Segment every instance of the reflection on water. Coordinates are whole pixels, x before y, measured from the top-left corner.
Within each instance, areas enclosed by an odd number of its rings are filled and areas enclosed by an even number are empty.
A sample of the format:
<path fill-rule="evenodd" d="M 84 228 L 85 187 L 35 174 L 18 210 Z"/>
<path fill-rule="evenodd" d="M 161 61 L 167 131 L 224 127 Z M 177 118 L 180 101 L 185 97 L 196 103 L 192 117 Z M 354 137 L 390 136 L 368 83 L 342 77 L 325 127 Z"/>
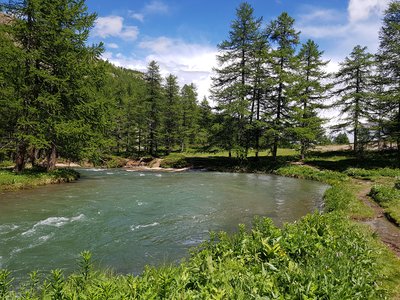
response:
<path fill-rule="evenodd" d="M 70 184 L 48 186 L 31 190 L 0 194 L 0 267 L 14 271 L 14 275 L 20 277 L 33 270 L 48 270 L 60 267 L 72 272 L 76 267 L 75 261 L 82 250 L 91 250 L 97 262 L 101 267 L 110 267 L 118 272 L 129 273 L 140 273 L 146 264 L 157 264 L 177 261 L 187 254 L 187 249 L 197 245 L 209 237 L 209 231 L 234 231 L 239 223 L 250 224 L 255 215 L 271 217 L 279 227 L 284 222 L 291 222 L 310 212 L 321 207 L 322 195 L 327 186 L 315 182 L 269 175 L 194 172 L 180 173 L 162 173 L 128 172 L 123 170 L 82 169 L 82 179 L 78 182 Z"/>

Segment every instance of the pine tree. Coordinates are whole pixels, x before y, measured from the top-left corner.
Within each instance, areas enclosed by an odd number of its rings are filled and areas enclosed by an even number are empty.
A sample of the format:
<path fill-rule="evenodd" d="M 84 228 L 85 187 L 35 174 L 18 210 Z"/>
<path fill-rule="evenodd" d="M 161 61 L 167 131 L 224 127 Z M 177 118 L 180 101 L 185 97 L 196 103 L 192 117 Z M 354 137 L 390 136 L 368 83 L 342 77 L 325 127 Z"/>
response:
<path fill-rule="evenodd" d="M 159 66 L 156 61 L 151 61 L 148 66 L 147 72 L 145 78 L 147 89 L 146 101 L 147 121 L 148 128 L 147 129 L 148 133 L 147 140 L 147 150 L 150 155 L 156 155 L 159 145 L 161 141 L 161 132 L 163 103 L 162 86 L 162 78 L 160 74 Z"/>
<path fill-rule="evenodd" d="M 397 149 L 400 158 L 400 1 L 391 1 L 388 8 L 385 12 L 383 23 L 380 33 L 380 45 L 378 55 L 379 66 L 382 72 L 381 80 L 380 80 L 384 87 L 381 91 L 381 96 L 380 97 L 384 102 L 386 107 L 390 108 L 388 118 L 388 122 L 386 122 L 385 127 L 387 128 L 388 134 L 397 144 Z"/>
<path fill-rule="evenodd" d="M 268 65 L 271 75 L 266 82 L 271 91 L 268 96 L 268 112 L 270 120 L 270 133 L 272 136 L 272 157 L 276 160 L 279 143 L 282 138 L 286 128 L 289 127 L 290 105 L 291 100 L 289 96 L 291 86 L 296 81 L 295 70 L 297 70 L 295 52 L 296 47 L 299 43 L 299 33 L 294 28 L 294 20 L 285 11 L 275 20 L 271 22 L 267 29 L 267 33 L 272 44 L 277 46 L 270 52 L 270 62 Z"/>
<path fill-rule="evenodd" d="M 194 84 L 185 84 L 181 90 L 181 104 L 180 102 L 181 110 L 181 131 L 180 135 L 181 139 L 180 141 L 181 147 L 182 152 L 186 150 L 190 144 L 194 144 L 195 139 L 198 129 L 198 116 L 197 97 L 197 93 L 196 88 Z"/>
<path fill-rule="evenodd" d="M 324 121 L 317 115 L 317 110 L 323 108 L 323 102 L 327 96 L 327 92 L 331 85 L 326 83 L 328 76 L 324 69 L 328 62 L 322 60 L 323 52 L 318 50 L 318 46 L 313 40 L 308 40 L 302 47 L 297 55 L 299 64 L 298 70 L 297 74 L 298 78 L 291 93 L 296 102 L 292 115 L 295 125 L 292 130 L 296 140 L 300 142 L 300 153 L 303 160 L 307 150 L 317 143 L 318 139 L 323 133 L 322 125 Z"/>
<path fill-rule="evenodd" d="M 249 146 L 253 146 L 255 149 L 255 157 L 258 158 L 260 147 L 260 139 L 267 125 L 265 121 L 262 117 L 263 113 L 264 99 L 266 91 L 266 81 L 269 75 L 268 70 L 265 66 L 268 61 L 270 53 L 270 47 L 266 34 L 259 33 L 253 45 L 253 54 L 252 52 L 253 59 L 251 62 L 251 81 L 252 87 L 251 104 L 247 138 L 248 143 L 246 146 L 246 157 Z"/>
<path fill-rule="evenodd" d="M 203 149 L 209 146 L 210 146 L 211 138 L 211 131 L 214 121 L 214 117 L 211 106 L 210 106 L 208 101 L 206 97 L 204 95 L 204 97 L 198 108 L 199 116 L 198 122 L 199 130 L 198 134 L 196 136 L 196 142 L 198 142 L 203 148 Z"/>
<path fill-rule="evenodd" d="M 83 0 L 79 1 L 65 0 L 32 0 L 20 2 L 10 2 L 7 8 L 9 13 L 15 16 L 12 26 L 12 37 L 23 52 L 21 67 L 24 71 L 23 81 L 20 87 L 20 93 L 19 118 L 17 122 L 17 132 L 18 148 L 16 160 L 16 170 L 20 171 L 24 168 L 26 155 L 29 149 L 43 149 L 47 155 L 47 170 L 54 169 L 58 150 L 62 152 L 67 156 L 76 156 L 71 151 L 77 148 L 90 148 L 89 142 L 98 142 L 98 129 L 103 125 L 99 122 L 103 106 L 100 99 L 95 96 L 102 79 L 101 64 L 97 63 L 97 59 L 101 53 L 102 49 L 101 45 L 89 47 L 86 44 L 90 29 L 94 23 L 96 15 L 87 13 L 87 8 Z"/>
<path fill-rule="evenodd" d="M 371 97 L 372 79 L 372 70 L 374 63 L 373 55 L 367 52 L 366 47 L 362 47 L 358 45 L 353 50 L 349 56 L 345 58 L 345 61 L 340 64 L 340 68 L 336 76 L 336 85 L 337 89 L 335 93 L 340 98 L 333 104 L 341 108 L 341 112 L 344 116 L 343 122 L 338 124 L 334 128 L 337 130 L 347 129 L 351 126 L 354 137 L 354 151 L 359 151 L 359 136 L 362 125 L 362 119 L 368 117 L 368 101 Z"/>
<path fill-rule="evenodd" d="M 236 12 L 236 18 L 232 23 L 229 38 L 218 45 L 220 52 L 217 58 L 220 67 L 214 70 L 217 74 L 213 81 L 212 89 L 213 97 L 218 104 L 218 109 L 225 115 L 224 120 L 224 125 L 230 128 L 231 142 L 227 146 L 230 153 L 234 146 L 241 157 L 247 144 L 246 129 L 248 122 L 249 110 L 252 93 L 252 86 L 251 79 L 252 73 L 251 66 L 251 62 L 254 58 L 254 44 L 258 39 L 260 34 L 261 18 L 257 19 L 253 16 L 253 9 L 248 3 L 244 2 L 239 7 Z"/>
<path fill-rule="evenodd" d="M 23 76 L 21 65 L 22 52 L 20 48 L 16 46 L 12 38 L 10 28 L 12 20 L 10 17 L 4 14 L 0 13 L 0 160 L 9 158 L 11 153 L 14 152 L 15 134 L 16 125 L 18 117 L 19 97 L 18 92 Z"/>
<path fill-rule="evenodd" d="M 165 109 L 163 113 L 164 118 L 164 124 L 163 128 L 164 134 L 164 141 L 166 149 L 167 154 L 171 152 L 173 148 L 178 142 L 180 129 L 182 125 L 182 108 L 180 105 L 178 78 L 171 74 L 166 77 L 164 88 L 165 105 Z"/>

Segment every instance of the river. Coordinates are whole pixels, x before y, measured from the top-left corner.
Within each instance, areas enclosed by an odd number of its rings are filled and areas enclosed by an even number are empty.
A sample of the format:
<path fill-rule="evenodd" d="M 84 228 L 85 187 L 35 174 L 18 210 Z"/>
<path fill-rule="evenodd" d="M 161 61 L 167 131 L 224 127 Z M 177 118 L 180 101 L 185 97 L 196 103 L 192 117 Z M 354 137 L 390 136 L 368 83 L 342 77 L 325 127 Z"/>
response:
<path fill-rule="evenodd" d="M 37 270 L 45 272 L 59 267 L 69 273 L 77 268 L 76 260 L 82 250 L 91 250 L 97 266 L 101 268 L 110 268 L 119 273 L 130 273 L 139 274 L 147 264 L 154 265 L 175 262 L 188 255 L 188 248 L 195 246 L 209 237 L 209 231 L 235 231 L 239 223 L 250 224 L 255 215 L 270 217 L 279 227 L 285 222 L 292 222 L 306 214 L 322 207 L 322 196 L 327 186 L 317 182 L 282 177 L 271 175 L 201 172 L 166 173 L 148 172 L 130 172 L 120 169 L 107 170 L 97 169 L 80 170 L 83 178 L 75 183 L 45 186 L 33 189 L 0 194 L 0 267 L 10 270 L 17 280 L 25 278 L 30 271 Z"/>

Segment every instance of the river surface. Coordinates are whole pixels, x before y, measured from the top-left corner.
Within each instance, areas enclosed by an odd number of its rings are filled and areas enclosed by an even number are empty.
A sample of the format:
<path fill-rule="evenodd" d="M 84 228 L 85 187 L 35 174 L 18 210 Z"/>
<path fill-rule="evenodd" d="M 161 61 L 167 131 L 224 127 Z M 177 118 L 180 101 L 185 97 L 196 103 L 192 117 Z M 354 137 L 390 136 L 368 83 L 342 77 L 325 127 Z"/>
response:
<path fill-rule="evenodd" d="M 81 251 L 86 250 L 92 251 L 96 264 L 102 268 L 111 268 L 117 272 L 139 274 L 146 264 L 154 265 L 177 262 L 188 254 L 188 248 L 195 246 L 209 237 L 209 231 L 235 231 L 239 223 L 251 224 L 254 215 L 269 216 L 279 227 L 285 222 L 292 222 L 322 206 L 322 196 L 327 186 L 317 182 L 267 175 L 206 172 L 163 173 L 145 172 L 129 172 L 125 170 L 110 170 L 89 169 L 80 171 L 83 177 L 78 182 L 67 184 L 46 186 L 34 189 L 0 194 L 0 268 L 10 269 L 18 281 L 32 270 L 47 271 L 57 268 L 63 269 L 68 273 L 76 269 L 76 261 Z"/>

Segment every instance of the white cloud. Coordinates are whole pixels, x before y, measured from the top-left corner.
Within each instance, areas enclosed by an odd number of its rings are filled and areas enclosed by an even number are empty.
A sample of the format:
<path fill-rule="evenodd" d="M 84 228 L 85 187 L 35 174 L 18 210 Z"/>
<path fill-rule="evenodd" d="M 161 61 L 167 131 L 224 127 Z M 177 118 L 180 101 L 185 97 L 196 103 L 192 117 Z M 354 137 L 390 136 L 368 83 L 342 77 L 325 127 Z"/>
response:
<path fill-rule="evenodd" d="M 320 42 L 329 44 L 329 48 L 325 49 L 328 56 L 340 58 L 340 61 L 351 52 L 355 45 L 367 46 L 369 52 L 376 52 L 379 44 L 379 33 L 383 13 L 389 1 L 390 0 L 349 0 L 347 12 L 342 12 L 338 10 L 328 9 L 328 10 L 315 7 L 309 7 L 307 12 L 299 17 L 299 22 L 297 27 L 299 28 L 303 37 L 316 39 Z"/>
<path fill-rule="evenodd" d="M 351 23 L 360 21 L 368 19 L 373 14 L 379 15 L 383 13 L 389 3 L 389 0 L 350 0 L 348 5 L 349 21 Z"/>
<path fill-rule="evenodd" d="M 140 13 L 130 12 L 130 17 L 141 22 L 145 21 L 144 20 L 144 14 Z"/>
<path fill-rule="evenodd" d="M 99 17 L 96 22 L 93 32 L 94 36 L 98 36 L 103 38 L 112 37 L 118 37 L 127 40 L 135 40 L 140 32 L 136 26 L 124 26 L 124 18 L 120 16 L 108 16 L 106 17 Z"/>
<path fill-rule="evenodd" d="M 118 66 L 121 66 L 142 71 L 146 71 L 148 63 L 152 60 L 157 61 L 160 67 L 160 71 L 164 77 L 171 73 L 178 77 L 180 85 L 193 83 L 196 85 L 200 100 L 205 96 L 209 96 L 209 90 L 211 83 L 211 75 L 213 67 L 216 66 L 216 59 L 217 49 L 208 45 L 188 43 L 180 39 L 173 39 L 165 37 L 158 37 L 156 38 L 147 38 L 139 44 L 140 48 L 148 50 L 148 53 L 145 59 L 139 59 L 134 56 L 126 56 L 119 54 L 114 54 L 107 52 L 103 54 L 103 58 Z"/>
<path fill-rule="evenodd" d="M 144 12 L 148 13 L 159 14 L 165 14 L 169 12 L 169 8 L 167 5 L 160 1 L 155 0 L 146 5 L 144 9 Z"/>
<path fill-rule="evenodd" d="M 107 48 L 113 49 L 117 49 L 120 47 L 115 43 L 107 43 L 105 44 Z"/>

